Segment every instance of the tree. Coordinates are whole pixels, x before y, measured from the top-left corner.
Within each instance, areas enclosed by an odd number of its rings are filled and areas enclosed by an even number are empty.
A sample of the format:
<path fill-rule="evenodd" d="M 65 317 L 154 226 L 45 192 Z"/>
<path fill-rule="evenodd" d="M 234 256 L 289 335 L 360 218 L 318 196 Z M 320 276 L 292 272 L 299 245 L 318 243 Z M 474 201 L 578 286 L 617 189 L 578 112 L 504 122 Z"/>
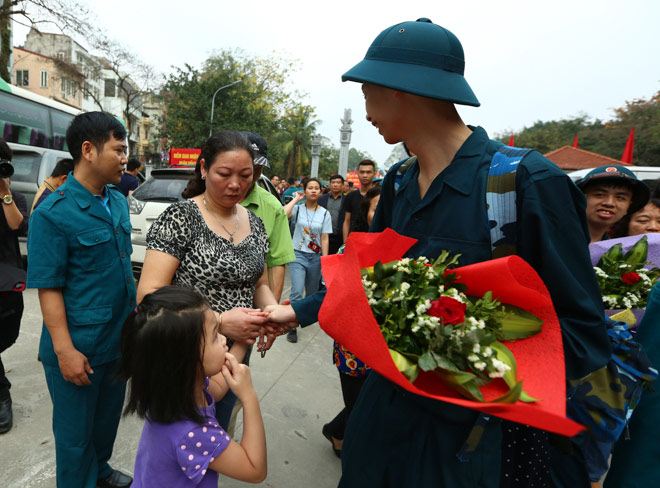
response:
<path fill-rule="evenodd" d="M 37 30 L 43 26 L 54 26 L 62 32 L 75 33 L 82 37 L 86 37 L 94 33 L 92 15 L 88 9 L 75 0 L 3 0 L 0 4 L 0 77 L 7 82 L 11 83 L 11 74 L 8 69 L 10 56 L 12 52 L 10 19 L 19 24 L 31 27 Z"/>
<path fill-rule="evenodd" d="M 199 70 L 187 64 L 177 68 L 167 77 L 161 93 L 165 108 L 163 136 L 168 138 L 173 147 L 200 147 L 208 136 L 210 130 L 229 129 L 248 130 L 261 134 L 269 143 L 269 161 L 280 161 L 283 155 L 278 147 L 271 142 L 272 136 L 280 130 L 279 118 L 292 103 L 290 94 L 284 89 L 291 63 L 275 56 L 264 58 L 249 57 L 240 51 L 223 50 L 212 55 Z M 213 126 L 210 121 L 212 98 L 217 89 L 238 80 L 242 82 L 218 92 L 215 100 Z"/>
<path fill-rule="evenodd" d="M 286 115 L 281 122 L 281 129 L 275 138 L 276 142 L 282 145 L 282 149 L 285 154 L 286 172 L 286 177 L 297 176 L 310 173 L 311 143 L 315 133 L 317 121 L 313 120 L 313 108 L 305 105 L 297 105 L 287 111 Z"/>
<path fill-rule="evenodd" d="M 579 148 L 620 160 L 631 129 L 635 127 L 635 147 L 633 163 L 637 165 L 660 166 L 660 91 L 648 99 L 637 99 L 626 102 L 624 106 L 614 110 L 614 116 L 611 120 L 604 122 L 598 119 L 592 120 L 584 114 L 571 118 L 554 121 L 538 121 L 530 127 L 524 127 L 521 131 L 514 134 L 515 144 L 519 147 L 530 147 L 546 153 L 563 146 L 572 144 L 575 134 L 579 134 Z M 498 134 L 496 138 L 506 144 L 511 134 Z"/>
<path fill-rule="evenodd" d="M 360 161 L 367 159 L 374 160 L 367 152 L 363 152 L 355 148 L 350 148 L 348 156 L 348 163 L 347 167 L 348 171 L 357 171 L 358 165 Z M 377 172 L 378 166 L 376 163 L 375 168 Z"/>

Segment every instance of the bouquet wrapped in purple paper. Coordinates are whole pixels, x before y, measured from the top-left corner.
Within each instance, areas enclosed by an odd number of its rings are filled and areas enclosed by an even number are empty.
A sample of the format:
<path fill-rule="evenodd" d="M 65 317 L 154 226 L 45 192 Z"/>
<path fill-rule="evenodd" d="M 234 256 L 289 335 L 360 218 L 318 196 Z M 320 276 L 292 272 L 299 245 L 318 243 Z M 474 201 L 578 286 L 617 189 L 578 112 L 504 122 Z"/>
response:
<path fill-rule="evenodd" d="M 606 312 L 610 317 L 622 311 L 631 310 L 634 320 L 629 313 L 626 318 L 617 315 L 616 319 L 626 321 L 632 326 L 639 322 L 643 315 L 650 290 L 660 277 L 660 270 L 657 266 L 660 262 L 660 234 L 644 234 L 592 243 L 589 247 L 592 261 L 602 295 Z"/>

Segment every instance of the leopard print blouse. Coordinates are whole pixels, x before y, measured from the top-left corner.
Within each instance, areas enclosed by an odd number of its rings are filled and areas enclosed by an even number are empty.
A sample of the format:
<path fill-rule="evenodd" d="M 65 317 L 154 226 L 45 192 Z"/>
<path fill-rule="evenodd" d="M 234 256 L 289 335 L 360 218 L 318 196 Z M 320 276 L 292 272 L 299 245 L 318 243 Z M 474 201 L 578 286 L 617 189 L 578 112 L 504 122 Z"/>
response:
<path fill-rule="evenodd" d="M 266 256 L 269 248 L 267 236 L 263 223 L 255 214 L 248 210 L 251 232 L 243 241 L 234 245 L 208 228 L 199 208 L 193 200 L 185 200 L 171 205 L 162 213 L 149 229 L 147 236 L 147 249 L 162 251 L 180 260 L 180 264 L 173 277 L 172 284 L 192 287 L 202 294 L 209 302 L 212 309 L 220 313 L 237 307 L 252 308 L 256 283 L 263 273 Z"/>

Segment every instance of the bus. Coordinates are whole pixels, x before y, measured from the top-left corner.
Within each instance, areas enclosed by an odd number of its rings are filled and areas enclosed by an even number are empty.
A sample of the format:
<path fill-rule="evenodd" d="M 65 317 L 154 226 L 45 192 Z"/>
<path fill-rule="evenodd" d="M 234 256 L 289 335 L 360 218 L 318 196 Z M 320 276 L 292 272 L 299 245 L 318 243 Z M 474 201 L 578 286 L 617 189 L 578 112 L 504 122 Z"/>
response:
<path fill-rule="evenodd" d="M 0 79 L 0 135 L 5 141 L 22 145 L 64 151 L 68 151 L 66 140 L 66 131 L 73 118 L 82 111 L 69 106 L 52 100 L 16 86 L 7 83 Z"/>

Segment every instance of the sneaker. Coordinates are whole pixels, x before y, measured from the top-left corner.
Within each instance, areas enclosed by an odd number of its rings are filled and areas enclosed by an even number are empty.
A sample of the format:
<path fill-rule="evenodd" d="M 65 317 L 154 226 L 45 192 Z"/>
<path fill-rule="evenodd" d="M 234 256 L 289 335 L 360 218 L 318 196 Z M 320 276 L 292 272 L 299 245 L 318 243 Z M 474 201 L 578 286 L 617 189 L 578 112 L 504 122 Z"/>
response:
<path fill-rule="evenodd" d="M 293 343 L 297 343 L 297 330 L 295 329 L 291 329 L 287 334 L 287 341 Z"/>

